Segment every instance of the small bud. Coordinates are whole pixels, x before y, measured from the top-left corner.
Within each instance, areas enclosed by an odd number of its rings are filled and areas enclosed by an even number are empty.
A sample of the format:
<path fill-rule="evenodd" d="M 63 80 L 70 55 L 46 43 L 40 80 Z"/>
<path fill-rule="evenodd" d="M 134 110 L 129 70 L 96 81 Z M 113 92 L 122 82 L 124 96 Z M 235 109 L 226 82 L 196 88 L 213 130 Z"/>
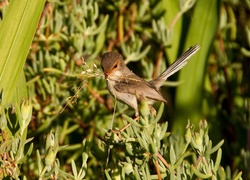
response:
<path fill-rule="evenodd" d="M 144 96 L 140 96 L 139 101 L 139 109 L 141 115 L 143 115 L 141 116 L 145 118 L 146 116 L 147 118 L 150 113 L 149 104 L 148 106 L 147 100 Z"/>
<path fill-rule="evenodd" d="M 45 149 L 48 150 L 52 147 L 53 149 L 55 146 L 55 137 L 53 133 L 51 131 L 47 136 L 46 140 L 46 144 L 45 147 L 46 145 Z"/>
<path fill-rule="evenodd" d="M 19 124 L 20 122 L 21 134 L 22 134 L 26 127 L 27 127 L 31 120 L 32 114 L 32 108 L 33 108 L 32 106 L 31 99 L 27 99 L 29 100 L 23 100 L 21 106 L 21 108 L 20 108 L 22 119 L 21 117 Z"/>
<path fill-rule="evenodd" d="M 45 165 L 51 167 L 55 160 L 56 154 L 56 153 L 53 147 L 50 147 L 47 152 L 46 154 L 45 161 Z"/>
<path fill-rule="evenodd" d="M 189 129 L 188 127 L 185 135 L 185 139 L 187 143 L 190 143 L 191 142 L 192 136 L 190 128 Z"/>
<path fill-rule="evenodd" d="M 202 137 L 199 133 L 195 133 L 195 140 L 196 148 L 200 151 L 198 152 L 202 153 L 203 146 L 203 142 Z"/>

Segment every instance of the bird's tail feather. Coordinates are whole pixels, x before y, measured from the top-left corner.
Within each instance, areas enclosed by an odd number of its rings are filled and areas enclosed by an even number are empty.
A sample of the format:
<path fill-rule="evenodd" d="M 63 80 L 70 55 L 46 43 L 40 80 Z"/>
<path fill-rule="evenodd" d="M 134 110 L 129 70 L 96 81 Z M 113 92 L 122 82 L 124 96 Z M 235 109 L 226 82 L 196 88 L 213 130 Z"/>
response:
<path fill-rule="evenodd" d="M 149 82 L 153 85 L 158 89 L 162 86 L 162 85 L 167 79 L 169 77 L 178 71 L 187 64 L 187 63 L 191 56 L 193 56 L 200 48 L 199 44 L 192 46 L 186 51 L 172 64 L 161 74 L 157 77 L 151 81 Z"/>

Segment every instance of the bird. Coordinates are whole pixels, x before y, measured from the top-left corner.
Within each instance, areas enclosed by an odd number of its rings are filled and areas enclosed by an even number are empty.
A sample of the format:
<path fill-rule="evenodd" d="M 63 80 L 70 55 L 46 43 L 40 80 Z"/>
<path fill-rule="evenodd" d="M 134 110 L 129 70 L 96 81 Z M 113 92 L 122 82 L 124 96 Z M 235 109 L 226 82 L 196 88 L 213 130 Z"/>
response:
<path fill-rule="evenodd" d="M 166 103 L 167 101 L 160 92 L 160 88 L 167 79 L 172 75 L 181 69 L 186 65 L 188 61 L 200 48 L 199 44 L 192 46 L 186 51 L 178 58 L 164 71 L 157 77 L 149 81 L 147 81 L 142 78 L 138 76 L 127 67 L 121 54 L 117 52 L 107 52 L 102 55 L 101 62 L 101 67 L 104 73 L 108 90 L 113 97 L 119 101 L 126 104 L 131 107 L 135 110 L 135 117 L 139 116 L 138 101 L 143 97 L 145 98 L 147 103 L 151 106 L 155 101 L 161 101 Z"/>

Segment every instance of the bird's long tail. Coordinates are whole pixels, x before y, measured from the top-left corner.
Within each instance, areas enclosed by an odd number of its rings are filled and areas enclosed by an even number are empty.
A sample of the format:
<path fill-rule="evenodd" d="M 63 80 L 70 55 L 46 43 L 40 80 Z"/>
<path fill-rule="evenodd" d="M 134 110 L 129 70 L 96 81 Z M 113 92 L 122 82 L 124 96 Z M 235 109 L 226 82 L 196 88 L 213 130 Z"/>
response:
<path fill-rule="evenodd" d="M 186 51 L 172 64 L 161 74 L 156 78 L 149 82 L 153 85 L 158 89 L 162 86 L 162 85 L 167 79 L 169 77 L 178 71 L 187 64 L 188 60 L 200 49 L 200 47 L 197 43 L 197 45 L 192 46 Z"/>

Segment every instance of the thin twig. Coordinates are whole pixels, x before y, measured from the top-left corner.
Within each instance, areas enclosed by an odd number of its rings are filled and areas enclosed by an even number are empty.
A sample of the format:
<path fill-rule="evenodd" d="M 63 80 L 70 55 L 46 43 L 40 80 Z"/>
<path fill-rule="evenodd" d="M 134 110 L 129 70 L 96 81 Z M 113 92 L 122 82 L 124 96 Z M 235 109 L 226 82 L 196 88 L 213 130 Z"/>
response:
<path fill-rule="evenodd" d="M 158 177 L 158 180 L 159 180 L 163 179 L 161 178 L 161 174 L 159 168 L 158 160 L 155 161 L 155 166 Z"/>
<path fill-rule="evenodd" d="M 170 169 L 169 165 L 166 160 L 162 157 L 160 153 L 157 153 L 157 156 L 163 163 L 168 169 Z"/>
<path fill-rule="evenodd" d="M 153 74 L 153 77 L 151 78 L 156 78 L 158 75 L 158 73 L 161 62 L 163 54 L 163 52 L 162 47 L 161 47 L 157 57 L 157 59 Z"/>
<path fill-rule="evenodd" d="M 180 17 L 181 17 L 183 13 L 182 12 L 178 12 L 176 16 L 174 18 L 170 25 L 170 28 L 173 28 L 177 22 Z"/>
<path fill-rule="evenodd" d="M 104 99 L 96 92 L 86 83 L 85 84 L 91 94 L 92 96 L 93 94 L 94 98 L 98 100 L 98 102 L 101 102 L 99 103 L 104 104 Z"/>

